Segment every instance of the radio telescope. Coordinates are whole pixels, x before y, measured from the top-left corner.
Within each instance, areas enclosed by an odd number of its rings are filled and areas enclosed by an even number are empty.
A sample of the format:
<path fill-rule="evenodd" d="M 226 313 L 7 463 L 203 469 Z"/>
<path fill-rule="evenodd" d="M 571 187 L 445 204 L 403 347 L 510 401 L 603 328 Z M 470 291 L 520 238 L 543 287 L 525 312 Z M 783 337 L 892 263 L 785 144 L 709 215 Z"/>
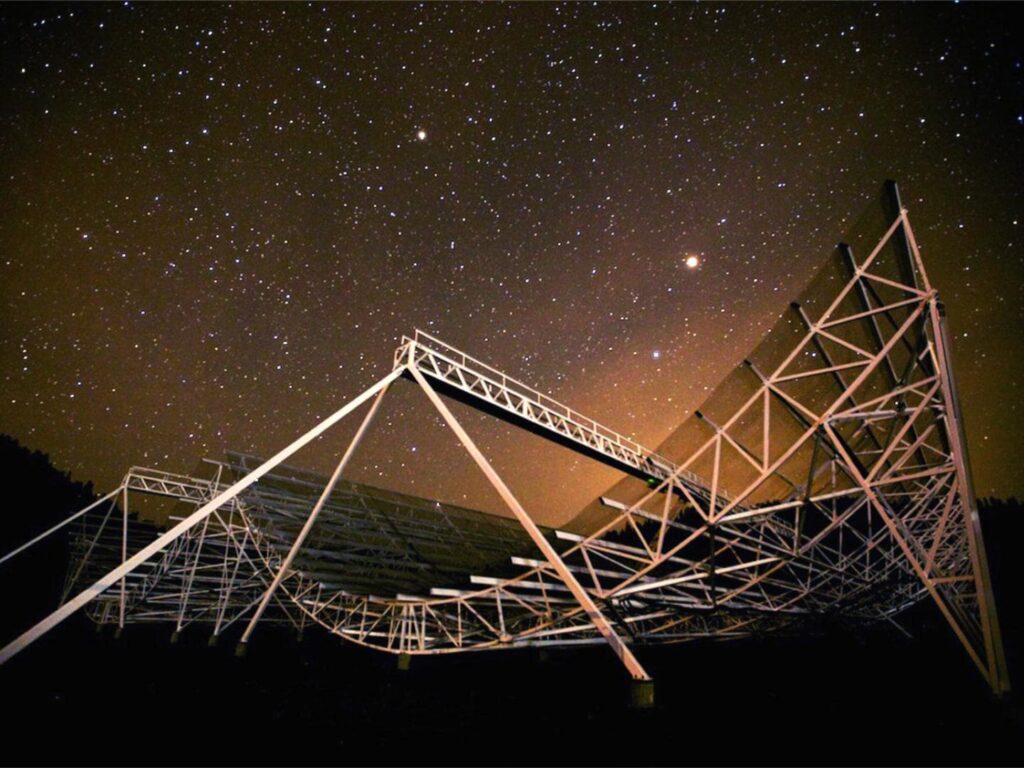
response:
<path fill-rule="evenodd" d="M 345 640 L 401 657 L 549 645 L 607 644 L 636 682 L 637 703 L 652 702 L 651 678 L 636 654 L 644 645 L 797 631 L 824 613 L 852 627 L 893 620 L 918 601 L 932 601 L 993 691 L 1006 692 L 1009 684 L 972 483 L 943 306 L 928 275 L 895 184 L 887 183 L 880 206 L 861 222 L 761 342 L 655 452 L 421 330 L 401 340 L 390 373 L 276 454 L 266 459 L 234 453 L 212 462 L 202 478 L 133 466 L 116 489 L 3 559 L 10 558 L 64 525 L 73 526 L 76 552 L 62 606 L 0 650 L 0 662 L 8 660 L 82 607 L 99 623 L 165 622 L 174 626 L 206 625 L 213 640 L 238 627 L 243 649 L 260 621 L 319 626 Z M 345 481 L 341 477 L 393 386 L 419 387 L 509 509 L 507 518 Z M 619 470 L 624 478 L 569 531 L 540 527 L 445 403 L 450 398 Z M 293 467 L 292 457 L 311 441 L 358 413 L 361 423 L 330 478 Z M 139 493 L 177 501 L 180 516 L 166 529 L 128 519 L 131 498 Z"/>

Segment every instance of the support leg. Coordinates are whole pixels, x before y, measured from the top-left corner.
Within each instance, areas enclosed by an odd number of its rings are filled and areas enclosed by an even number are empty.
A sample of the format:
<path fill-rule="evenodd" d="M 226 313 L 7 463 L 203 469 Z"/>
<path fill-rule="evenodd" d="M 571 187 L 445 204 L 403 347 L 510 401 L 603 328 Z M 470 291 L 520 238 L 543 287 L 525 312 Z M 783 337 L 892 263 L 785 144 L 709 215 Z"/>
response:
<path fill-rule="evenodd" d="M 605 639 L 635 680 L 651 681 L 650 677 L 622 639 L 554 549 L 457 420 L 420 372 L 410 365 L 409 370 L 449 426 L 456 434 L 469 453 L 559 576 L 585 611 L 590 620 Z"/>
<path fill-rule="evenodd" d="M 978 512 L 957 389 L 950 358 L 950 345 L 943 306 L 934 300 L 929 308 L 942 381 L 947 430 L 956 464 L 957 476 L 976 589 L 988 670 L 987 676 L 993 691 L 998 696 L 1009 692 L 1010 684 L 1005 655 Z M 911 244 L 914 236 L 910 232 Z"/>
<path fill-rule="evenodd" d="M 986 664 L 973 645 L 934 581 L 919 562 L 912 548 L 903 535 L 896 521 L 879 498 L 874 488 L 862 474 L 838 437 L 830 425 L 825 424 L 824 429 L 846 465 L 846 470 L 854 481 L 860 486 L 869 502 L 888 530 L 892 538 L 901 549 L 906 559 L 933 599 L 975 665 L 997 693 L 996 681 L 989 678 L 989 672 Z"/>
<path fill-rule="evenodd" d="M 95 508 L 108 501 L 116 505 L 116 497 L 121 491 L 123 487 L 119 487 L 53 526 L 0 558 L 0 565 L 14 557 L 55 532 L 61 528 L 80 518 Z"/>
<path fill-rule="evenodd" d="M 170 544 L 196 525 L 202 522 L 217 509 L 238 495 L 303 447 L 324 433 L 396 379 L 403 371 L 399 368 L 357 397 L 211 500 L 124 562 L 74 597 L 44 619 L 0 649 L 0 664 L 4 663 L 71 615 L 107 590 L 119 580 Z"/>
<path fill-rule="evenodd" d="M 277 589 L 289 571 L 296 556 L 312 529 L 320 513 L 334 489 L 344 470 L 369 427 L 389 386 L 385 385 L 378 394 L 360 426 L 333 473 L 304 525 L 286 556 L 244 631 L 240 642 L 244 644 L 248 642 L 254 629 Z"/>
<path fill-rule="evenodd" d="M 124 563 L 127 559 L 127 539 L 128 517 L 128 485 L 126 480 L 124 487 L 122 498 L 123 513 L 122 518 L 121 556 Z M 127 574 L 121 578 L 120 585 L 118 632 L 118 637 L 123 632 L 125 620 L 126 602 L 126 584 Z"/>

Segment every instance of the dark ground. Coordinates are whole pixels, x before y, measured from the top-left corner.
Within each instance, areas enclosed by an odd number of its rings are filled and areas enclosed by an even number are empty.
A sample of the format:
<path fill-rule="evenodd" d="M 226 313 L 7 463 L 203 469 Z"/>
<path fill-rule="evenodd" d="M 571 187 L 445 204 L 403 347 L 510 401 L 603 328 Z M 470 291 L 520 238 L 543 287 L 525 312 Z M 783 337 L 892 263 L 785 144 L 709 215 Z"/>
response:
<path fill-rule="evenodd" d="M 132 630 L 122 642 L 80 626 L 61 630 L 17 659 L 0 673 L 6 701 L 18 703 L 3 716 L 5 762 L 109 764 L 169 763 L 684 764 L 754 763 L 819 764 L 959 764 L 1020 763 L 1024 756 L 1020 704 L 994 701 L 961 652 L 941 634 L 912 643 L 889 637 L 692 645 L 641 653 L 657 681 L 658 707 L 650 713 L 626 709 L 627 685 L 609 651 L 599 648 L 551 654 L 547 661 L 530 651 L 416 660 L 408 672 L 398 672 L 391 657 L 341 644 L 330 637 L 308 638 L 301 644 L 265 631 L 245 659 L 236 659 L 230 646 L 210 649 L 198 630 L 172 647 L 166 630 Z"/>
<path fill-rule="evenodd" d="M 197 627 L 172 646 L 166 627 L 130 627 L 119 641 L 109 627 L 99 633 L 82 617 L 76 617 L 0 669 L 2 762 L 8 764 L 269 764 L 737 764 L 1019 764 L 1024 762 L 1024 711 L 1019 693 L 997 702 L 931 605 L 923 605 L 903 621 L 916 638 L 911 641 L 886 628 L 856 636 L 833 631 L 816 638 L 696 643 L 638 651 L 657 681 L 657 707 L 651 711 L 628 710 L 628 682 L 609 650 L 600 647 L 550 652 L 546 657 L 533 650 L 414 659 L 410 671 L 397 671 L 394 657 L 365 650 L 311 630 L 300 644 L 291 633 L 260 626 L 247 658 L 234 658 L 234 634 L 218 648 L 207 648 L 208 635 Z M 1014 683 L 1023 687 L 1021 581 L 1011 572 L 1013 548 L 1024 529 L 1021 505 L 1002 503 L 986 508 L 984 518 Z M 6 443 L 1 468 L 55 488 L 68 483 L 66 476 L 16 467 L 18 454 Z M 0 565 L 1 592 L 16 609 L 25 574 Z M 21 619 L 2 626 L 4 640 L 27 626 Z M 18 503 L 4 510 L 5 528 Z"/>

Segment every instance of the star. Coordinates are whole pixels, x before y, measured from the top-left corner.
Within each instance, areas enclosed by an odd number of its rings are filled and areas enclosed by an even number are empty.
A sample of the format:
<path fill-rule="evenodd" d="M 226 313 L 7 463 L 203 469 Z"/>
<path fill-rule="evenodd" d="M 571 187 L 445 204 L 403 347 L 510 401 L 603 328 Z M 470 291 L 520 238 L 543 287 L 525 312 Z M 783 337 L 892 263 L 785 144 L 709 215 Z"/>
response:
<path fill-rule="evenodd" d="M 6 158 L 1 188 L 12 202 L 0 230 L 0 429 L 41 450 L 74 475 L 111 489 L 133 463 L 151 460 L 172 471 L 240 447 L 269 455 L 318 421 L 319 409 L 365 390 L 393 353 L 390 342 L 418 327 L 615 428 L 633 425 L 651 450 L 760 339 L 860 214 L 885 171 L 899 180 L 932 279 L 949 309 L 964 408 L 979 440 L 972 463 L 984 495 L 1024 494 L 1009 448 L 1024 422 L 1016 393 L 1023 389 L 1020 290 L 1021 198 L 1013 175 L 1024 146 L 1012 10 L 830 5 L 781 14 L 750 4 L 707 14 L 669 3 L 652 23 L 645 5 L 543 5 L 521 20 L 502 4 L 453 4 L 437 15 L 376 4 L 280 10 L 268 5 L 220 13 L 231 35 L 215 33 L 201 6 L 87 4 L 75 10 L 76 25 L 46 24 L 44 41 L 32 15 L 10 14 L 0 36 L 18 82 L 7 83 L 3 138 L 20 150 Z M 427 416 L 411 408 L 403 418 L 379 419 L 351 466 L 351 478 L 408 491 L 402 458 L 444 465 L 464 458 Z M 604 466 L 586 463 L 565 483 L 567 468 L 541 459 L 532 440 L 509 454 L 510 482 L 555 525 L 589 503 L 609 485 Z M 416 492 L 473 506 L 488 491 L 473 472 L 425 476 Z M 297 466 L 330 472 L 336 444 L 326 439 L 298 457 Z M 919 41 L 901 16 L 918 19 L 949 45 Z M 103 36 L 115 19 L 127 36 L 122 58 Z M 984 189 L 1008 189 L 1004 206 L 982 213 Z M 153 48 L 134 36 L 163 28 L 168 44 Z M 842 31 L 848 50 L 817 40 Z M 876 68 L 891 72 L 882 87 L 868 87 Z M 994 359 L 1005 360 L 998 377 L 980 373 Z M 111 444 L 100 426 L 116 426 L 124 437 Z M 78 22 L 101 34 L 76 37 Z M 892 40 L 872 53 L 865 40 Z M 555 48 L 548 32 L 566 26 Z M 188 371 L 187 402 L 177 393 Z"/>

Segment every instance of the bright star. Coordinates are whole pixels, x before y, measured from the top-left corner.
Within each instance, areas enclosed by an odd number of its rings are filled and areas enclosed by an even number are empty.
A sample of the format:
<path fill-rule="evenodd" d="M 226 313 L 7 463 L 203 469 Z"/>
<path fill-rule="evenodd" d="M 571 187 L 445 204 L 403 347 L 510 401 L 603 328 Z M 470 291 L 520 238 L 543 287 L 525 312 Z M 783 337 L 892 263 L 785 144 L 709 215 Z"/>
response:
<path fill-rule="evenodd" d="M 697 255 L 692 254 L 686 257 L 685 262 L 686 267 L 690 269 L 695 269 L 699 265 L 700 261 Z"/>
<path fill-rule="evenodd" d="M 425 130 L 419 129 L 421 130 L 418 130 L 416 135 L 418 139 L 418 140 L 423 141 L 427 138 L 427 134 Z"/>

